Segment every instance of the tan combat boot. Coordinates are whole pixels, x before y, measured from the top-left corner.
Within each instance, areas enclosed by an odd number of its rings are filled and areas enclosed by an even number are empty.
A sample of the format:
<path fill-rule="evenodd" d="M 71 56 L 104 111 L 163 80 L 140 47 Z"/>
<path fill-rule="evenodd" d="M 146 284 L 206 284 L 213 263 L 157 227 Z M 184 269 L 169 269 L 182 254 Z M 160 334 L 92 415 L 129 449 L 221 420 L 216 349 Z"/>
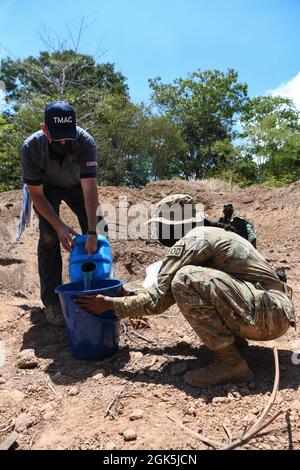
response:
<path fill-rule="evenodd" d="M 202 387 L 225 384 L 235 382 L 247 382 L 253 380 L 253 374 L 245 360 L 241 356 L 234 345 L 231 345 L 223 349 L 215 352 L 216 358 L 215 362 L 203 368 L 187 372 L 184 377 L 185 383 L 194 387 Z"/>

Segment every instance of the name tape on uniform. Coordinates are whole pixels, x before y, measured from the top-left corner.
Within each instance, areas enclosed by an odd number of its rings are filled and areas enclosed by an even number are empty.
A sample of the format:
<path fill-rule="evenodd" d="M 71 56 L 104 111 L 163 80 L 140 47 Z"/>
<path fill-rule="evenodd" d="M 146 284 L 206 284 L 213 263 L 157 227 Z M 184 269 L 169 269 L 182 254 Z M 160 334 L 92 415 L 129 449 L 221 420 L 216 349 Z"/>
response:
<path fill-rule="evenodd" d="M 167 256 L 169 257 L 176 257 L 181 258 L 184 250 L 185 249 L 185 245 L 184 244 L 182 245 L 177 245 L 173 247 L 168 251 Z"/>

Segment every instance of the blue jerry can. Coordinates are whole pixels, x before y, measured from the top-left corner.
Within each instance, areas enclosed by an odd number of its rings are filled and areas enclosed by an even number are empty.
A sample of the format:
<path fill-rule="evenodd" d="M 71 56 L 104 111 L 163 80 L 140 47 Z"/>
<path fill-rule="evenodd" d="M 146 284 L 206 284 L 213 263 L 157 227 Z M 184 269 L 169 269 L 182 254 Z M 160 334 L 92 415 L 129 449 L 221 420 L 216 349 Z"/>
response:
<path fill-rule="evenodd" d="M 97 281 L 112 278 L 113 276 L 113 261 L 109 241 L 104 236 L 100 235 L 98 237 L 98 248 L 96 253 L 90 258 L 86 253 L 84 247 L 87 239 L 87 235 L 80 235 L 74 239 L 75 245 L 72 250 L 70 257 L 69 271 L 69 275 L 71 283 L 84 282 L 84 275 L 88 272 L 92 272 L 92 280 L 91 287 L 93 287 Z"/>

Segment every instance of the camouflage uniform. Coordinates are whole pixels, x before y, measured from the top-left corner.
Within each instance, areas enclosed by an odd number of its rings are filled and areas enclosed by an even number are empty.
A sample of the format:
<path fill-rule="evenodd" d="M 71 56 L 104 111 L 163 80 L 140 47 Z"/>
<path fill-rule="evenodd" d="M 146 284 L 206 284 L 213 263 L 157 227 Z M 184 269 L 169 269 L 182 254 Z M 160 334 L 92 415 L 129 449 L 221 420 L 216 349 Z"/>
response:
<path fill-rule="evenodd" d="M 253 224 L 248 220 L 244 217 L 238 214 L 239 213 L 234 213 L 229 220 L 225 217 L 221 217 L 218 222 L 218 223 L 226 225 L 230 224 L 235 230 L 237 234 L 241 236 L 253 244 L 254 247 L 256 247 L 256 235 Z"/>
<path fill-rule="evenodd" d="M 272 268 L 254 247 L 246 240 L 234 233 L 211 227 L 198 227 L 191 231 L 168 251 L 160 271 L 156 288 L 146 290 L 132 296 L 114 299 L 115 312 L 119 318 L 160 314 L 176 302 L 182 313 L 206 346 L 212 350 L 217 351 L 233 343 L 235 335 L 255 340 L 269 340 L 282 336 L 295 321 L 293 304 L 287 286 L 281 282 Z"/>

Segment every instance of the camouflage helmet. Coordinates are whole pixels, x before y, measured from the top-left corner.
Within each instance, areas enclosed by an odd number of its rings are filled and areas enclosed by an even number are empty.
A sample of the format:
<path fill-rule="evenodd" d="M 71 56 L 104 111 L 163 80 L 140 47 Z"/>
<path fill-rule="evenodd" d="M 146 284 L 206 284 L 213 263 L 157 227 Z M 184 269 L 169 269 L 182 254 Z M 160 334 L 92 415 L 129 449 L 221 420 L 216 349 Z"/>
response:
<path fill-rule="evenodd" d="M 157 203 L 154 217 L 148 220 L 147 225 L 154 222 L 169 225 L 178 225 L 201 222 L 203 220 L 203 216 L 196 212 L 196 206 L 192 196 L 185 194 L 173 194 L 166 197 Z"/>

